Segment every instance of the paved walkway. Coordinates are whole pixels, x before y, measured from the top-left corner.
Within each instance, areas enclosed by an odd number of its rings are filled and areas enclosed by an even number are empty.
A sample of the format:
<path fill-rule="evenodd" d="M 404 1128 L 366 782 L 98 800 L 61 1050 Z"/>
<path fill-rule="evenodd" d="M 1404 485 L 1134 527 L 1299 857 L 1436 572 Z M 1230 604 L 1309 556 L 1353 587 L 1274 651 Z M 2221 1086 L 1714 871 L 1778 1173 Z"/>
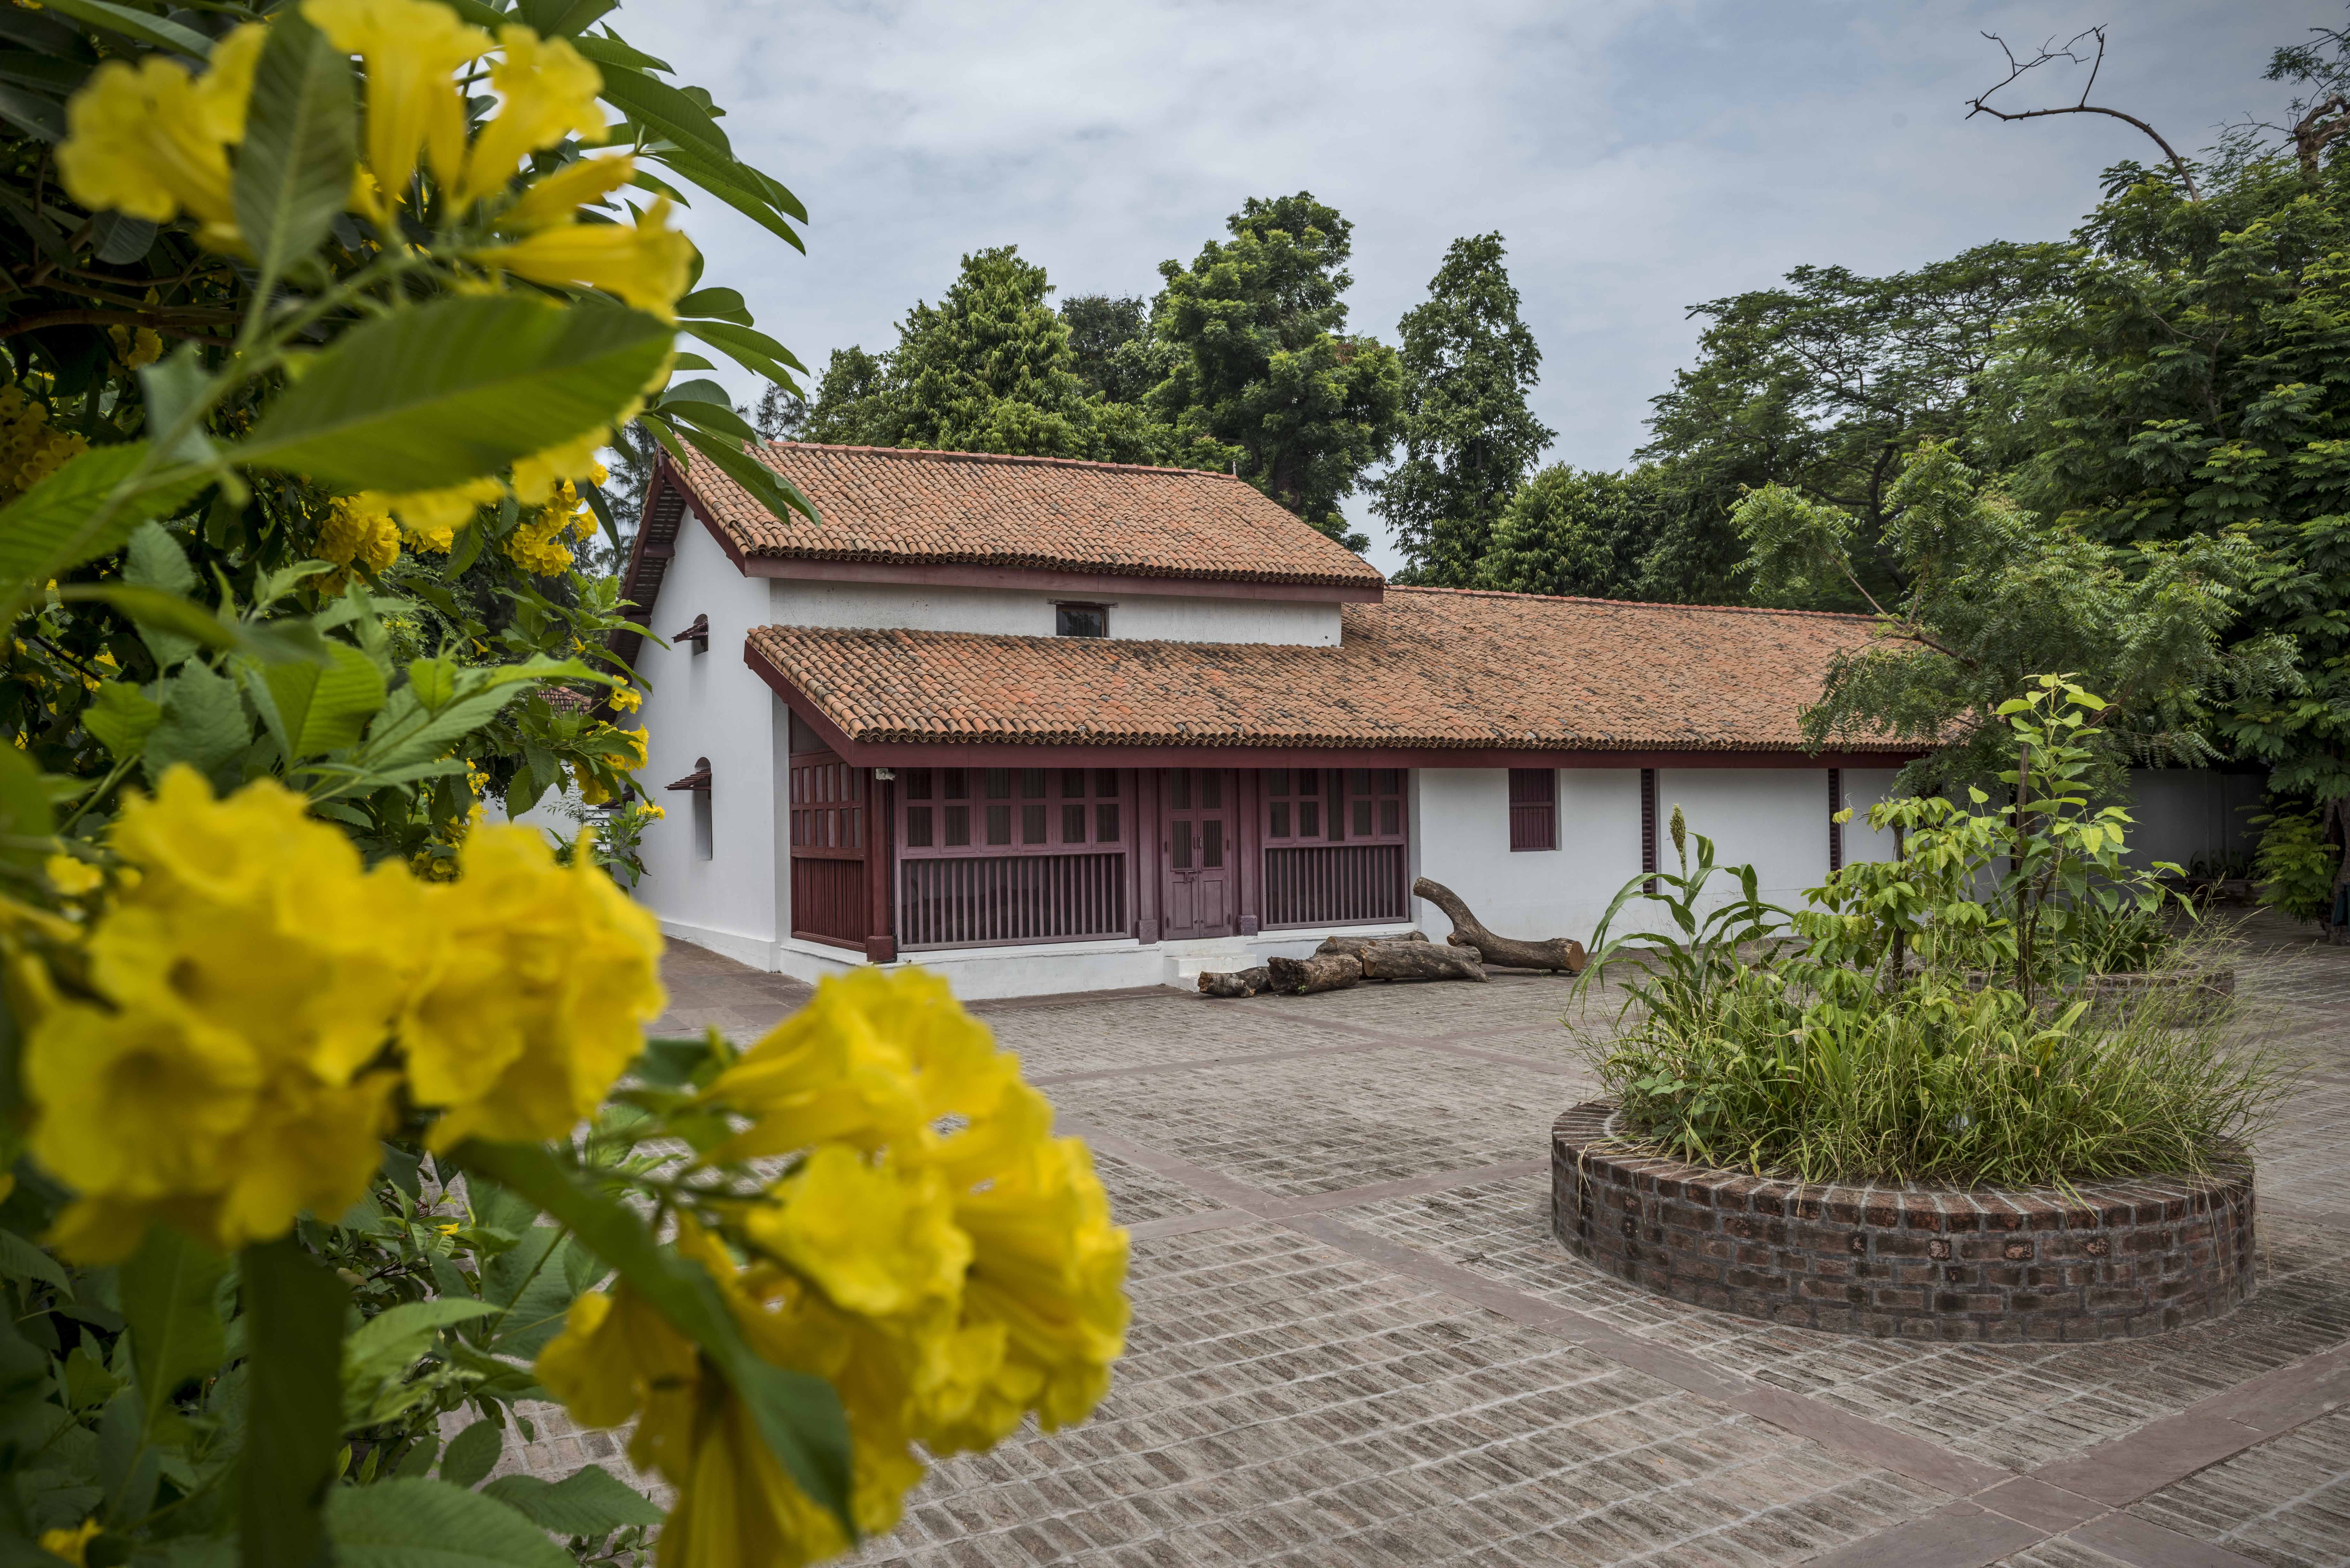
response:
<path fill-rule="evenodd" d="M 1887 1564 L 1903 1568 L 2232 1568 L 2350 1563 L 2350 955 L 2262 925 L 2242 981 L 2264 1029 L 2310 1054 L 2313 1076 L 2260 1153 L 2262 1287 L 2232 1317 L 2158 1339 L 2072 1346 L 1943 1345 L 1856 1339 L 1735 1318 L 1652 1298 L 1569 1259 L 1547 1231 L 1546 1131 L 1556 1112 L 1592 1087 L 1558 1027 L 1566 985 L 1533 976 L 1220 1002 L 1169 991 L 978 1007 L 1093 1150 L 1119 1219 L 1133 1233 L 1134 1327 L 1114 1390 L 1090 1423 L 937 1466 L 896 1533 L 857 1556 L 868 1565 L 1152 1564 Z M 715 1023 L 748 1038 L 806 993 L 690 948 L 672 950 L 673 1026 Z M 609 1453 L 608 1438 L 567 1434 L 558 1415 L 518 1462 L 547 1472 Z"/>

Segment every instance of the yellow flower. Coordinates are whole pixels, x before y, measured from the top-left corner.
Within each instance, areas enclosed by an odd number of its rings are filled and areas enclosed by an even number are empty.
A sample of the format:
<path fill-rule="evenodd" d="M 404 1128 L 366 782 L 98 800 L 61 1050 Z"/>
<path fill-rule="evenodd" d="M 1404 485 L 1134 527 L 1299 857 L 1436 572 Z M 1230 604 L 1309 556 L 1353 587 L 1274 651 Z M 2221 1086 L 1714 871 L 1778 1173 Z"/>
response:
<path fill-rule="evenodd" d="M 84 861 L 64 854 L 52 854 L 45 863 L 45 873 L 52 887 L 59 893 L 68 897 L 79 897 L 103 885 L 103 874 L 96 867 Z"/>
<path fill-rule="evenodd" d="M 612 690 L 607 699 L 612 708 L 621 711 L 636 711 L 641 706 L 642 693 L 632 687 L 621 686 Z"/>
<path fill-rule="evenodd" d="M 58 172 L 69 194 L 91 211 L 112 210 L 161 223 L 186 211 L 199 220 L 203 242 L 213 250 L 243 250 L 230 200 L 230 171 L 225 149 L 243 140 L 247 101 L 266 29 L 258 23 L 240 26 L 214 45 L 206 76 L 195 79 L 178 61 L 151 54 L 136 67 L 120 59 L 102 63 L 68 106 L 68 137 L 57 151 Z"/>
<path fill-rule="evenodd" d="M 489 34 L 463 23 L 451 8 L 427 0 L 303 0 L 302 13 L 338 50 L 360 56 L 366 68 L 365 160 L 374 190 L 355 181 L 354 197 L 380 222 L 404 198 L 421 155 L 442 185 L 453 185 L 462 173 L 466 149 L 464 107 L 452 73 L 492 47 Z"/>
<path fill-rule="evenodd" d="M 598 158 L 580 158 L 530 183 L 498 220 L 503 227 L 525 231 L 569 223 L 580 208 L 598 202 L 611 192 L 629 183 L 636 174 L 632 154 L 620 154 Z"/>
<path fill-rule="evenodd" d="M 787 1263 L 823 1290 L 835 1305 L 866 1315 L 905 1315 L 931 1302 L 951 1303 L 972 1256 L 969 1240 L 953 1226 L 953 1202 L 941 1174 L 934 1170 L 910 1172 L 907 1178 L 871 1165 L 846 1145 L 829 1144 L 817 1147 L 800 1168 L 773 1189 L 775 1204 L 755 1210 L 745 1219 L 746 1231 L 765 1253 Z"/>
<path fill-rule="evenodd" d="M 666 196 L 657 198 L 634 228 L 608 223 L 580 223 L 544 229 L 515 243 L 473 253 L 470 258 L 484 266 L 511 272 L 531 281 L 555 286 L 583 286 L 604 290 L 668 322 L 675 319 L 674 303 L 686 291 L 693 248 L 685 235 L 668 227 L 671 202 Z"/>
<path fill-rule="evenodd" d="M 584 856 L 570 868 L 557 867 L 542 835 L 528 826 L 484 826 L 468 832 L 459 855 L 460 880 L 427 889 L 426 918 L 432 934 L 421 981 L 400 1021 L 411 1092 L 420 1105 L 442 1110 L 428 1138 L 437 1151 L 471 1136 L 510 1142 L 567 1137 L 641 1050 L 641 1027 L 666 1005 L 657 970 L 662 944 L 656 922 Z"/>
<path fill-rule="evenodd" d="M 463 213 L 485 196 L 503 191 L 525 155 L 558 144 L 570 133 L 592 142 L 603 140 L 608 125 L 597 99 L 602 86 L 600 72 L 563 38 L 542 39 L 527 26 L 507 26 L 498 32 L 504 57 L 491 70 L 490 86 L 501 99 L 496 115 L 484 125 L 467 159 L 465 173 L 455 192 L 454 208 Z"/>
<path fill-rule="evenodd" d="M 441 489 L 388 495 L 369 492 L 353 499 L 355 505 L 391 512 L 416 546 L 446 553 L 456 529 L 468 525 L 481 506 L 500 501 L 505 493 L 504 486 L 494 478 L 484 477 Z"/>
<path fill-rule="evenodd" d="M 80 1194 L 60 1220 L 56 1244 L 78 1259 L 109 1262 L 134 1249 L 148 1220 L 166 1217 L 226 1250 L 284 1233 L 302 1209 L 337 1213 L 366 1190 L 394 1082 L 390 1074 L 360 1074 L 383 1047 L 404 989 L 403 953 L 417 913 L 408 877 L 395 867 L 367 872 L 344 834 L 308 817 L 305 801 L 265 778 L 216 802 L 202 777 L 182 765 L 167 772 L 154 797 L 127 802 L 110 840 L 128 866 L 119 902 L 96 922 L 88 943 L 91 981 L 107 1003 L 62 999 L 44 1011 L 28 1038 L 24 1072 L 36 1110 L 31 1152 Z"/>
<path fill-rule="evenodd" d="M 656 804 L 645 803 L 639 807 L 640 815 L 647 819 L 657 821 L 665 819 L 665 810 Z"/>
<path fill-rule="evenodd" d="M 161 339 L 153 329 L 142 326 L 134 328 L 117 324 L 107 330 L 120 360 L 129 369 L 139 369 L 154 362 L 161 357 Z"/>
<path fill-rule="evenodd" d="M 648 763 L 649 734 L 644 727 L 634 730 L 620 730 L 616 732 L 620 738 L 629 744 L 629 753 L 623 770 L 632 773 L 646 766 Z"/>
<path fill-rule="evenodd" d="M 100 1522 L 94 1515 L 77 1527 L 51 1529 L 44 1532 L 39 1538 L 40 1549 L 77 1565 L 85 1565 L 87 1546 L 102 1531 Z"/>
<path fill-rule="evenodd" d="M 380 576 L 399 558 L 401 535 L 380 495 L 369 494 L 357 497 L 338 498 L 319 529 L 314 548 L 317 558 L 347 566 L 357 564 Z"/>
<path fill-rule="evenodd" d="M 599 427 L 574 440 L 518 461 L 513 466 L 513 491 L 525 503 L 577 504 L 578 498 L 568 481 L 604 474 L 595 453 L 610 440 L 608 427 Z"/>
<path fill-rule="evenodd" d="M 565 572 L 574 564 L 574 555 L 561 541 L 569 519 L 565 514 L 547 508 L 521 522 L 500 545 L 509 558 L 534 575 L 551 576 Z"/>

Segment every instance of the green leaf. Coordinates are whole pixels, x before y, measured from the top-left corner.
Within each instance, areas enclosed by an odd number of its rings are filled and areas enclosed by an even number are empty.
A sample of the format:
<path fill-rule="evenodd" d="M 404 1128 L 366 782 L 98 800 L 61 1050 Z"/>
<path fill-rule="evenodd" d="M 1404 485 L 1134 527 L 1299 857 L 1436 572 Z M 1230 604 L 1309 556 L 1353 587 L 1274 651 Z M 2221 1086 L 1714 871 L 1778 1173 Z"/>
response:
<path fill-rule="evenodd" d="M 144 433 L 151 441 L 160 442 L 177 430 L 169 447 L 161 449 L 166 462 L 180 463 L 209 463 L 214 460 L 216 451 L 200 418 L 191 412 L 199 404 L 210 379 L 198 345 L 188 342 L 165 358 L 138 370 L 144 401 Z M 179 429 L 184 418 L 186 429 Z"/>
<path fill-rule="evenodd" d="M 365 1486 L 337 1489 L 326 1518 L 338 1568 L 571 1568 L 572 1558 L 525 1516 L 489 1497 L 448 1483 L 403 1476 Z"/>
<path fill-rule="evenodd" d="M 506 294 L 447 297 L 373 319 L 346 334 L 268 410 L 248 441 L 230 454 L 236 462 L 302 472 L 333 487 L 398 492 L 442 488 L 494 473 L 515 461 L 611 423 L 659 369 L 674 337 L 672 329 L 650 316 L 588 298 L 565 306 L 535 296 Z"/>
<path fill-rule="evenodd" d="M 190 661 L 165 685 L 161 721 L 148 737 L 143 763 L 151 779 L 159 779 L 172 763 L 184 762 L 208 775 L 251 743 L 253 732 L 234 683 L 200 662 Z"/>
<path fill-rule="evenodd" d="M 661 1509 L 598 1466 L 591 1463 L 556 1484 L 532 1475 L 517 1474 L 498 1478 L 483 1489 L 483 1493 L 512 1508 L 543 1529 L 566 1536 L 599 1538 L 628 1525 L 659 1525 L 665 1517 Z"/>
<path fill-rule="evenodd" d="M 678 432 L 779 519 L 789 511 L 797 511 L 813 521 L 819 521 L 812 505 L 795 487 L 747 452 L 741 441 L 689 427 Z M 662 421 L 646 419 L 645 423 L 657 429 Z"/>
<path fill-rule="evenodd" d="M 485 1418 L 468 1425 L 449 1443 L 440 1464 L 441 1478 L 457 1486 L 470 1488 L 479 1483 L 494 1465 L 503 1447 L 503 1434 L 497 1426 Z"/>
<path fill-rule="evenodd" d="M 229 1261 L 174 1227 L 151 1224 L 139 1251 L 120 1267 L 120 1284 L 143 1407 L 142 1435 L 152 1442 L 164 1417 L 175 1416 L 172 1397 L 182 1385 L 218 1367 L 224 1355 L 224 1329 L 217 1311 L 217 1290 L 229 1271 Z"/>
<path fill-rule="evenodd" d="M 795 373 L 806 374 L 805 367 L 779 342 L 756 329 L 727 322 L 681 320 L 681 329 L 724 353 L 746 368 L 792 390 L 798 388 Z"/>
<path fill-rule="evenodd" d="M 707 111 L 678 88 L 624 63 L 600 63 L 603 80 L 601 97 L 633 120 L 658 131 L 670 141 L 702 149 L 707 155 L 732 162 L 731 144 Z"/>
<path fill-rule="evenodd" d="M 321 1508 L 336 1474 L 341 1434 L 340 1361 L 343 1318 L 348 1296 L 341 1282 L 289 1239 L 246 1248 L 241 1254 L 250 1388 L 240 1487 L 241 1560 L 245 1568 L 310 1568 L 323 1550 Z M 372 1488 L 340 1490 L 337 1498 L 369 1496 L 403 1483 L 392 1482 Z"/>
<path fill-rule="evenodd" d="M 466 1141 L 454 1153 L 455 1161 L 529 1199 L 612 1266 L 678 1329 L 696 1342 L 749 1408 L 772 1452 L 801 1490 L 837 1518 L 852 1542 L 858 1535 L 848 1508 L 848 1430 L 837 1394 L 824 1379 L 775 1366 L 758 1357 L 745 1343 L 716 1284 L 702 1268 L 659 1244 L 639 1216 L 616 1200 L 586 1188 L 543 1147 Z"/>
<path fill-rule="evenodd" d="M 616 7 L 618 0 L 520 0 L 517 7 L 525 21 L 542 36 L 571 38 Z"/>
<path fill-rule="evenodd" d="M 102 0 L 57 0 L 47 8 L 101 29 L 200 61 L 208 59 L 213 41 L 199 32 L 161 16 Z"/>
<path fill-rule="evenodd" d="M 784 214 L 795 212 L 800 205 L 786 189 L 726 154 L 711 152 L 697 144 L 677 143 L 657 153 L 663 164 L 688 182 L 714 195 L 804 253 L 805 242 Z"/>
<path fill-rule="evenodd" d="M 604 35 L 581 35 L 572 39 L 573 47 L 584 57 L 598 64 L 628 67 L 640 70 L 673 73 L 674 67 L 666 61 L 636 49 L 608 32 Z"/>
<path fill-rule="evenodd" d="M 275 17 L 255 72 L 244 141 L 238 155 L 232 194 L 238 227 L 255 254 L 264 292 L 298 259 L 315 252 L 348 200 L 357 143 L 354 77 L 348 58 L 304 18 L 298 6 L 287 6 Z"/>
<path fill-rule="evenodd" d="M 53 99 L 12 82 L 0 81 L 0 119 L 5 119 L 23 132 L 41 141 L 60 142 L 67 137 L 63 106 Z"/>
<path fill-rule="evenodd" d="M 386 684 L 381 671 L 362 650 L 337 640 L 328 644 L 328 664 L 286 663 L 268 667 L 264 675 L 288 737 L 289 760 L 297 760 L 358 744 L 368 722 L 386 703 Z"/>
<path fill-rule="evenodd" d="M 120 681 L 108 681 L 98 687 L 94 700 L 79 714 L 80 722 L 119 761 L 141 753 L 147 738 L 161 719 L 162 709 L 134 686 Z"/>
<path fill-rule="evenodd" d="M 143 617 L 130 604 L 120 607 L 131 616 L 160 670 L 167 670 L 189 658 L 207 639 L 172 629 L 172 623 L 193 617 L 217 625 L 209 612 L 186 598 L 197 587 L 197 576 L 178 543 L 160 525 L 151 521 L 140 524 L 130 537 L 123 576 L 124 582 L 168 597 L 169 605 L 151 605 Z"/>
<path fill-rule="evenodd" d="M 12 1279 L 35 1281 L 49 1284 L 68 1297 L 73 1294 L 70 1282 L 61 1264 L 37 1245 L 13 1231 L 0 1229 L 0 1274 Z"/>
<path fill-rule="evenodd" d="M 52 833 L 53 818 L 48 793 L 38 768 L 23 752 L 13 746 L 0 746 L 0 858 L 31 863 L 46 856 L 54 846 Z"/>
<path fill-rule="evenodd" d="M 754 318 L 739 291 L 723 287 L 709 287 L 696 290 L 680 298 L 675 309 L 681 317 L 710 317 L 737 323 L 745 327 L 754 326 Z"/>
<path fill-rule="evenodd" d="M 659 410 L 664 416 L 685 422 L 721 439 L 729 439 L 747 446 L 756 446 L 762 439 L 756 430 L 731 407 L 721 403 L 687 400 L 681 401 L 662 403 Z"/>
<path fill-rule="evenodd" d="M 494 1314 L 497 1307 L 472 1298 L 444 1298 L 397 1304 L 369 1320 L 351 1334 L 342 1348 L 342 1379 L 347 1410 L 362 1410 L 384 1380 L 397 1377 L 434 1346 L 442 1329 Z"/>
<path fill-rule="evenodd" d="M 170 514 L 199 492 L 209 480 L 184 475 L 165 484 L 151 479 L 120 497 L 105 524 L 92 530 L 87 525 L 113 492 L 137 470 L 149 450 L 143 441 L 94 447 L 73 458 L 0 513 L 0 585 L 29 583 L 36 587 L 80 563 L 120 549 L 139 523 Z"/>

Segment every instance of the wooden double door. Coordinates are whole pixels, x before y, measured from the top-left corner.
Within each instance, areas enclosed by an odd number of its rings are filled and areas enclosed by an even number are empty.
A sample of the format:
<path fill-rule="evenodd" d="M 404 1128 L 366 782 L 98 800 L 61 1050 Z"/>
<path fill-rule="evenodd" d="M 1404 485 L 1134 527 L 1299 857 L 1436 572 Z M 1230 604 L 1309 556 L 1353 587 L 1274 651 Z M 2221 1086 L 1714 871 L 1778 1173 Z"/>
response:
<path fill-rule="evenodd" d="M 1160 862 L 1162 869 L 1163 937 L 1169 940 L 1233 935 L 1236 929 L 1238 792 L 1236 772 L 1227 769 L 1181 768 L 1165 770 L 1160 776 Z"/>

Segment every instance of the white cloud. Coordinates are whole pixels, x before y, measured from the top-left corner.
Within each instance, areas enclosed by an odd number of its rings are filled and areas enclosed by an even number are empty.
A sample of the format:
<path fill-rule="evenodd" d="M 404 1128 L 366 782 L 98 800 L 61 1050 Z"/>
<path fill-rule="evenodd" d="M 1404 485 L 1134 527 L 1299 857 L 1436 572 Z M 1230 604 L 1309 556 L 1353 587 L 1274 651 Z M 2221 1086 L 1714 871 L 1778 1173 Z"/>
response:
<path fill-rule="evenodd" d="M 962 252 L 1010 242 L 1046 266 L 1064 291 L 1152 292 L 1160 259 L 1190 257 L 1245 197 L 1310 189 L 1355 221 L 1355 326 L 1388 336 L 1457 235 L 1500 229 L 1547 363 L 1536 410 L 1561 433 L 1552 456 L 1596 467 L 1620 465 L 1640 441 L 1648 399 L 1664 389 L 1695 341 L 1688 304 L 1767 284 L 1796 263 L 1832 261 L 1876 272 L 1916 265 L 1987 240 L 2060 237 L 2095 199 L 2098 169 L 2155 150 L 2120 122 L 2078 116 L 2013 126 L 1964 119 L 1963 99 L 1998 78 L 1998 54 L 1979 30 L 2032 43 L 2110 18 L 2113 44 L 2097 98 L 2148 118 L 2177 142 L 2200 146 L 2215 125 L 2282 98 L 2258 77 L 2271 49 L 2344 14 L 2320 0 L 2231 6 L 2159 0 L 2097 12 L 2004 0 L 1827 0 L 1761 5 L 1691 0 L 1421 5 L 1187 3 L 983 5 L 932 0 L 784 6 L 754 0 L 667 0 L 616 17 L 627 36 L 715 93 L 737 151 L 791 186 L 812 211 L 806 259 L 707 198 L 686 219 L 710 257 L 709 278 L 743 288 L 760 320 L 816 369 L 833 347 L 887 345 L 905 307 L 946 287 Z M 2055 82 L 2017 86 L 2058 102 Z"/>

